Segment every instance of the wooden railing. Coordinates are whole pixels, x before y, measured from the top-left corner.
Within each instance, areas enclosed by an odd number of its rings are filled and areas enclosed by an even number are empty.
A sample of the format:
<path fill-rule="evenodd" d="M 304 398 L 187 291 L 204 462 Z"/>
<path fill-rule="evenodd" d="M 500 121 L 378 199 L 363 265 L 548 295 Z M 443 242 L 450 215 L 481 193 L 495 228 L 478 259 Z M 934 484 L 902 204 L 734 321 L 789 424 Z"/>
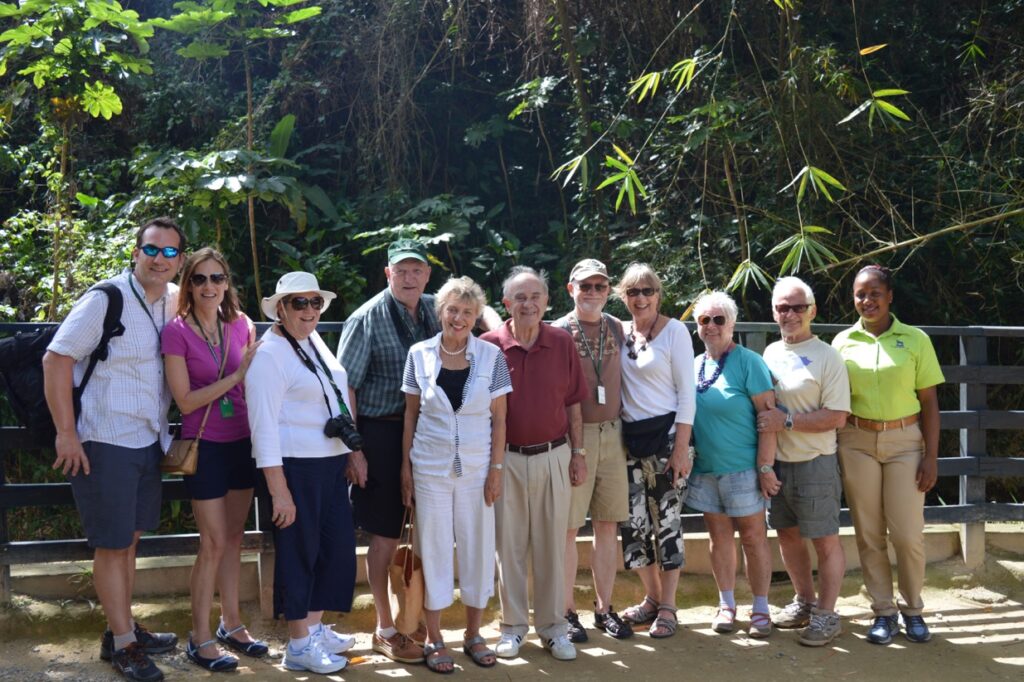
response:
<path fill-rule="evenodd" d="M 939 347 L 953 337 L 959 348 L 959 363 L 942 366 L 947 383 L 959 387 L 959 409 L 942 410 L 941 429 L 960 431 L 959 456 L 940 458 L 939 476 L 959 478 L 959 498 L 956 504 L 925 507 L 926 523 L 961 523 L 961 544 L 964 560 L 974 566 L 985 558 L 985 521 L 1024 520 L 1024 504 L 986 502 L 986 479 L 1003 476 L 1024 476 L 1024 460 L 1019 453 L 1002 453 L 996 457 L 987 452 L 987 431 L 999 429 L 1024 429 L 1024 410 L 988 410 L 988 386 L 1024 384 L 1024 367 L 989 365 L 989 342 L 994 339 L 1014 339 L 1024 343 L 1023 327 L 923 327 Z M 74 505 L 69 483 L 40 484 L 8 483 L 3 471 L 8 451 L 52 449 L 52 443 L 40 443 L 34 434 L 14 425 L 0 427 L 0 603 L 10 600 L 10 565 L 91 559 L 92 554 L 84 539 L 10 542 L 7 523 L 7 509 Z M 144 536 L 139 544 L 138 556 L 167 556 L 195 554 L 199 544 L 197 534 Z M 242 551 L 260 553 L 261 576 L 266 576 L 272 561 L 273 549 L 268 521 L 261 512 L 270 508 L 258 499 L 254 507 L 255 529 L 246 533 Z M 742 344 L 759 353 L 778 334 L 776 325 L 769 323 L 740 323 L 736 325 Z M 188 499 L 182 480 L 168 477 L 162 484 L 163 500 Z M 684 530 L 692 532 L 704 530 L 701 515 L 684 516 Z M 0 324 L 0 336 L 40 326 L 28 324 Z M 815 332 L 828 338 L 845 327 L 841 325 L 815 325 Z M 338 333 L 343 323 L 321 323 L 320 333 Z M 842 511 L 843 526 L 852 525 L 847 510 Z M 267 595 L 270 586 L 261 584 L 261 595 Z"/>

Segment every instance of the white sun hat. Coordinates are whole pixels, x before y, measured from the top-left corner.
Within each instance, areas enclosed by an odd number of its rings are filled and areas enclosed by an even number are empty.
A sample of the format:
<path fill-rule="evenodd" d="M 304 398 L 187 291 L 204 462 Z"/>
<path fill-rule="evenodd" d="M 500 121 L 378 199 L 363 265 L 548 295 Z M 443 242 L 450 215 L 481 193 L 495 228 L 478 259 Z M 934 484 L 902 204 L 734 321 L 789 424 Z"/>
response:
<path fill-rule="evenodd" d="M 320 311 L 322 313 L 327 310 L 331 301 L 336 298 L 336 293 L 320 289 L 317 279 L 313 274 L 301 271 L 285 273 L 277 282 L 275 294 L 262 299 L 261 308 L 266 317 L 272 320 L 278 320 L 277 305 L 280 300 L 288 295 L 312 292 L 317 292 L 324 300 L 324 304 Z"/>

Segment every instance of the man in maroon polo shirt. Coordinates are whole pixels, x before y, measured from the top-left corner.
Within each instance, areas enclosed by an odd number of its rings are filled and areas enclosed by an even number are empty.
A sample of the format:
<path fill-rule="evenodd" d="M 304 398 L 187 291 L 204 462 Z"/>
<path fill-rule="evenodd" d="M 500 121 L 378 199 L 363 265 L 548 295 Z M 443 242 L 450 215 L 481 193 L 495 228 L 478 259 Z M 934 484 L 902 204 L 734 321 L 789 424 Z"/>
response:
<path fill-rule="evenodd" d="M 543 643 L 557 660 L 575 660 L 576 651 L 567 634 L 567 625 L 562 609 L 564 598 L 563 563 L 571 493 L 570 488 L 586 481 L 586 465 L 580 402 L 587 396 L 588 388 L 571 335 L 542 322 L 548 304 L 548 287 L 543 275 L 528 267 L 514 267 L 503 285 L 503 302 L 511 317 L 501 328 L 480 337 L 502 348 L 511 375 L 513 391 L 509 396 L 507 418 L 507 449 L 504 461 L 504 492 L 496 503 L 496 523 L 500 597 L 502 609 L 501 638 L 494 650 L 499 657 L 516 657 L 529 627 L 528 568 L 525 557 L 531 557 L 534 580 L 534 626 Z"/>

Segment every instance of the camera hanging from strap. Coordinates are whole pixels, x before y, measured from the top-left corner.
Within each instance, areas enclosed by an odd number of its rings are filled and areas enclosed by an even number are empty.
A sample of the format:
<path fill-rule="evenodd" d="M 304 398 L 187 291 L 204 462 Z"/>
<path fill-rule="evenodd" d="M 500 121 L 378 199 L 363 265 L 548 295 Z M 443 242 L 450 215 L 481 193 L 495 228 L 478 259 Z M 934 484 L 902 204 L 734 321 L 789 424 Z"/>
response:
<path fill-rule="evenodd" d="M 287 330 L 284 325 L 278 324 L 278 328 L 293 348 L 300 360 L 316 377 L 321 386 L 323 396 L 329 413 L 333 418 L 334 414 L 330 405 L 325 388 L 315 365 L 307 352 L 300 346 L 298 342 Z M 341 412 L 347 416 L 351 416 L 341 392 L 334 380 L 333 375 L 320 355 L 314 344 L 310 341 L 310 347 L 334 391 L 338 401 Z"/>

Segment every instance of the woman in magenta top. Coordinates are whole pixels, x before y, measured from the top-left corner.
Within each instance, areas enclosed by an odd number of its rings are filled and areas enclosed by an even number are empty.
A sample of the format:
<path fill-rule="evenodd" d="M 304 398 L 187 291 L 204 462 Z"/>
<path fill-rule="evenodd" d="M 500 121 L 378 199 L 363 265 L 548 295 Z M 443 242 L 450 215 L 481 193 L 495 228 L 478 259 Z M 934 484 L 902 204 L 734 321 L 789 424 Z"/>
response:
<path fill-rule="evenodd" d="M 181 280 L 176 319 L 166 325 L 161 337 L 168 385 L 182 415 L 182 439 L 196 438 L 209 405 L 208 417 L 200 439 L 196 474 L 184 477 L 200 536 L 200 546 L 191 576 L 193 629 L 185 650 L 190 660 L 209 671 L 225 671 L 237 668 L 238 659 L 221 651 L 216 644 L 217 640 L 246 655 L 261 656 L 267 652 L 267 644 L 254 640 L 241 622 L 238 604 L 241 543 L 253 496 L 255 465 L 251 455 L 250 433 L 242 381 L 256 348 L 254 325 L 239 309 L 237 296 L 230 283 L 230 272 L 223 255 L 208 247 L 197 251 L 186 260 Z M 211 635 L 210 616 L 215 586 L 220 591 L 221 619 L 215 638 Z M 223 353 L 228 353 L 222 378 L 218 379 Z"/>

